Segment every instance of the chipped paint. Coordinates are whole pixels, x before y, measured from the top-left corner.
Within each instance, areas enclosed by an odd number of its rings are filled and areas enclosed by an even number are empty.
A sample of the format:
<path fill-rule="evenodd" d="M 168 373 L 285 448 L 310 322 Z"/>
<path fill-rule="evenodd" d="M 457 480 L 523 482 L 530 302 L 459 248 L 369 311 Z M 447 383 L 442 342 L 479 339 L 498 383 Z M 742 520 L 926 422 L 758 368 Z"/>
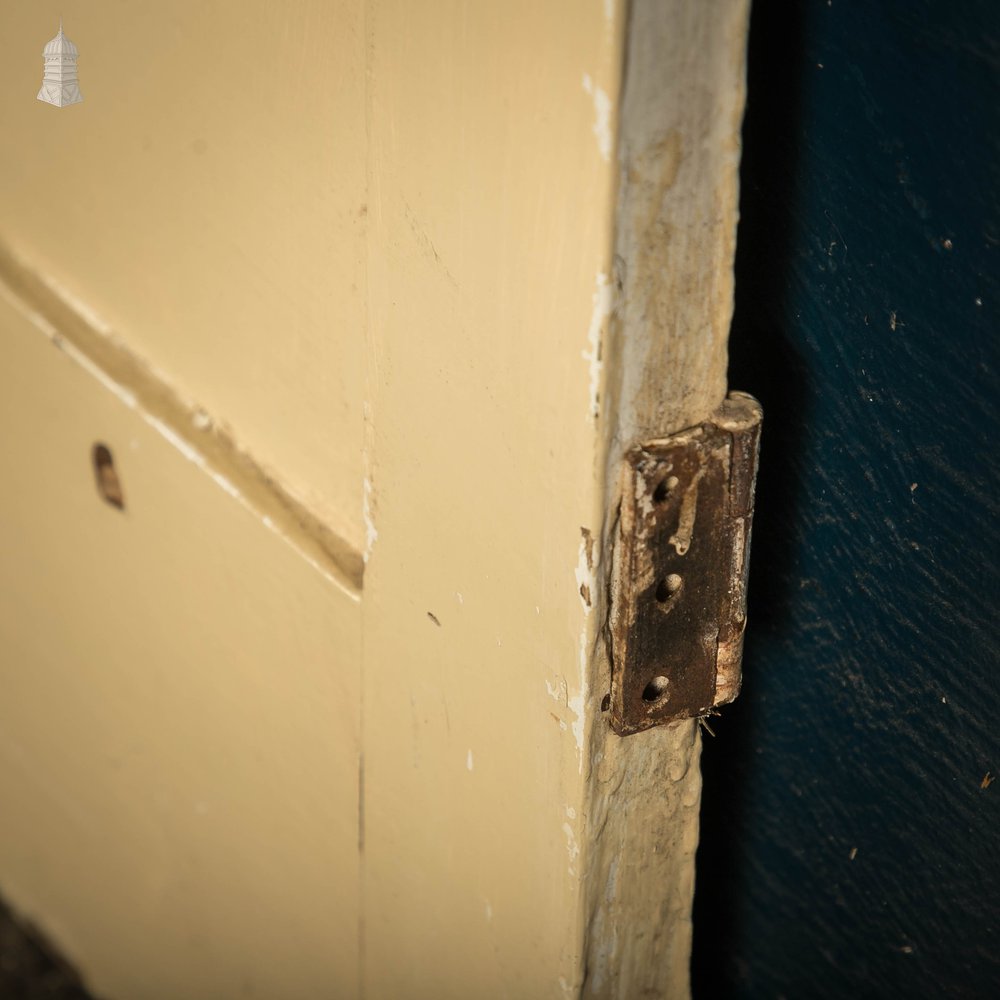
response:
<path fill-rule="evenodd" d="M 596 419 L 599 414 L 599 396 L 602 367 L 602 352 L 601 341 L 604 324 L 611 313 L 613 304 L 612 287 L 606 273 L 602 271 L 596 275 L 595 289 L 592 299 L 593 304 L 588 333 L 589 348 L 582 352 L 583 359 L 588 363 L 590 379 L 589 384 L 589 416 Z"/>
<path fill-rule="evenodd" d="M 586 616 L 591 611 L 591 601 L 588 595 L 593 594 L 596 586 L 593 573 L 591 548 L 592 544 L 592 537 L 587 529 L 581 529 L 583 536 L 580 543 L 578 564 L 575 570 L 575 577 L 582 606 Z"/>
<path fill-rule="evenodd" d="M 557 681 L 545 680 L 546 690 L 551 698 L 567 708 L 573 717 L 568 724 L 555 716 L 561 729 L 570 729 L 573 734 L 577 755 L 579 773 L 583 774 L 584 752 L 586 729 L 586 701 L 589 688 L 589 651 L 588 628 L 591 611 L 590 594 L 594 593 L 595 584 L 593 554 L 594 540 L 588 528 L 581 528 L 578 563 L 575 572 L 575 576 L 584 616 L 578 645 L 579 663 L 578 685 L 572 695 L 566 678 L 560 676 Z"/>
<path fill-rule="evenodd" d="M 471 748 L 467 752 L 466 764 L 467 770 L 471 773 L 474 769 L 474 761 L 473 752 Z"/>
<path fill-rule="evenodd" d="M 598 148 L 603 161 L 610 162 L 612 142 L 611 117 L 611 102 L 607 93 L 599 86 L 595 84 L 589 74 L 583 74 L 583 87 L 586 93 L 592 97 L 595 111 L 595 121 L 593 127 L 593 131 L 597 139 Z"/>

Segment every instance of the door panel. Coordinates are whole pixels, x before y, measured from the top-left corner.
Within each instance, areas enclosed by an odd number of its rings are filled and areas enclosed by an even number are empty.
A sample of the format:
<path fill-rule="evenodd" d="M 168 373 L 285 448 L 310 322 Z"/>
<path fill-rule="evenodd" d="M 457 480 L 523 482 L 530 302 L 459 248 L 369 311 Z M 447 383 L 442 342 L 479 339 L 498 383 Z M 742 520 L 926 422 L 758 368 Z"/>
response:
<path fill-rule="evenodd" d="M 565 997 L 687 994 L 701 743 L 694 719 L 621 739 L 609 726 L 608 599 L 622 456 L 631 446 L 703 421 L 724 398 L 747 0 L 557 0 L 551 3 L 177 3 L 165 12 L 67 1 L 66 30 L 79 48 L 82 103 L 59 109 L 35 101 L 41 46 L 56 30 L 34 9 L 4 13 L 0 99 L 14 153 L 0 162 L 0 334 L 8 381 L 0 442 L 19 487 L 4 503 L 0 676 L 13 694 L 0 708 L 0 790 L 18 813 L 0 834 L 0 890 L 65 948 L 97 992 L 114 997 Z M 97 443 L 111 449 L 124 508 L 102 499 L 90 458 Z"/>
<path fill-rule="evenodd" d="M 316 568 L 124 401 L 57 347 L 38 327 L 0 298 L 0 458 L 5 476 L 4 515 L 0 522 L 0 641 L 4 682 L 0 710 L 0 884 L 11 903 L 38 914 L 69 957 L 80 960 L 95 993 L 112 997 L 223 996 L 245 981 L 265 997 L 352 996 L 356 988 L 360 613 L 359 601 Z M 98 494 L 91 457 L 96 441 L 109 447 L 125 501 L 120 511 Z"/>
<path fill-rule="evenodd" d="M 0 158 L 0 214 L 5 242 L 153 367 L 163 379 L 227 427 L 256 460 L 344 540 L 360 549 L 366 172 L 363 7 L 360 1 L 283 4 L 172 0 L 167 5 L 66 3 L 61 10 L 66 34 L 78 48 L 82 103 L 61 109 L 33 99 L 41 82 L 43 45 L 57 32 L 59 11 L 35 5 L 6 5 L 0 35 L 0 108 L 6 154 Z"/>

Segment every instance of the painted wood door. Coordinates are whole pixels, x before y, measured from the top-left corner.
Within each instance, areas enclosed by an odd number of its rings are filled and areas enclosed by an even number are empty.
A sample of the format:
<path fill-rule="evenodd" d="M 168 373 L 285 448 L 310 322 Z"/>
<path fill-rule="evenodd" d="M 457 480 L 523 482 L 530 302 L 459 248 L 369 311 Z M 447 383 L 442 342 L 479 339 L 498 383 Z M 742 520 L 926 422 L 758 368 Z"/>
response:
<path fill-rule="evenodd" d="M 76 962 L 97 994 L 111 998 L 587 996 L 686 995 L 700 780 L 697 727 L 690 721 L 620 739 L 601 710 L 609 676 L 602 631 L 619 460 L 631 443 L 697 423 L 724 398 L 747 12 L 745 0 L 507 4 L 380 2 L 67 4 L 6 6 L 0 18 L 0 91 L 5 155 L 0 158 L 0 452 L 8 486 L 0 503 L 0 891 Z M 58 14 L 77 50 L 81 102 L 60 108 L 34 98 Z"/>

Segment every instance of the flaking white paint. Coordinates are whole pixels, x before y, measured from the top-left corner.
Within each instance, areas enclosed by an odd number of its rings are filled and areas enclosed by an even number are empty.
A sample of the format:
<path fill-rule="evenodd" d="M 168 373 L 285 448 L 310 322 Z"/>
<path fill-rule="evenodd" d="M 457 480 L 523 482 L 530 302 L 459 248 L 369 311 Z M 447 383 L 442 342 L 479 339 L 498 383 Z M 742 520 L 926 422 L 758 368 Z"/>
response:
<path fill-rule="evenodd" d="M 604 325 L 612 310 L 613 303 L 612 290 L 607 274 L 602 271 L 597 274 L 593 296 L 593 305 L 588 332 L 588 348 L 582 352 L 583 359 L 588 363 L 590 380 L 589 385 L 589 417 L 596 418 L 599 414 L 600 383 L 602 369 L 601 342 Z"/>
<path fill-rule="evenodd" d="M 612 141 L 611 114 L 611 102 L 607 93 L 599 86 L 595 84 L 589 74 L 583 74 L 583 87 L 587 94 L 591 96 L 594 104 L 595 118 L 593 126 L 593 131 L 597 139 L 598 147 L 601 156 L 604 161 L 609 162 L 611 157 Z"/>

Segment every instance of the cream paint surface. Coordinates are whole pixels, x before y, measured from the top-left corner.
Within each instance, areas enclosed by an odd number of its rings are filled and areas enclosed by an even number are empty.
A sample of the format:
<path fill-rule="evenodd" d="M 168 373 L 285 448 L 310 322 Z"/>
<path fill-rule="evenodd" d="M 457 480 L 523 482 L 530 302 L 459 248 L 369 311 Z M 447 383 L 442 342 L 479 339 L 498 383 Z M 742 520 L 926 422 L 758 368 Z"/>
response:
<path fill-rule="evenodd" d="M 401 1 L 369 8 L 369 49 L 369 459 L 377 537 L 367 564 L 363 597 L 365 702 L 364 968 L 370 997 L 572 997 L 582 983 L 583 915 L 580 868 L 589 833 L 584 802 L 589 726 L 604 693 L 590 688 L 589 658 L 595 630 L 579 592 L 582 529 L 600 523 L 597 465 L 600 340 L 608 310 L 600 276 L 610 273 L 610 227 L 616 175 L 598 133 L 594 97 L 581 83 L 585 75 L 615 104 L 621 25 L 606 20 L 604 3 L 410 4 Z"/>
<path fill-rule="evenodd" d="M 250 456 L 351 545 L 365 566 L 360 602 L 336 587 L 195 461 L 183 432 L 172 441 L 122 401 L 129 388 L 82 369 L 0 301 L 0 448 L 19 485 L 0 506 L 0 628 L 13 697 L 0 701 L 0 800 L 25 804 L 12 824 L 0 824 L 0 888 L 47 930 L 110 999 L 242 996 L 418 998 L 686 995 L 699 786 L 697 733 L 688 724 L 620 740 L 600 714 L 607 668 L 599 635 L 609 557 L 602 540 L 615 505 L 613 467 L 632 438 L 681 415 L 698 415 L 723 386 L 746 0 L 634 0 L 644 47 L 622 107 L 626 4 L 603 0 L 473 4 L 459 0 L 147 5 L 65 2 L 66 32 L 79 47 L 83 104 L 60 110 L 35 102 L 50 14 L 31 4 L 0 13 L 0 112 L 25 148 L 0 160 L 0 236 L 79 310 L 120 337 L 208 421 L 222 420 Z M 87 449 L 99 437 L 112 447 L 124 478 L 124 516 L 96 498 Z M 641 248 L 681 253 L 699 275 L 688 287 Z M 664 245 L 661 212 L 678 211 L 679 244 Z M 681 322 L 713 296 L 708 324 Z M 683 199 L 714 208 L 709 230 Z M 674 68 L 656 77 L 658 44 Z"/>
<path fill-rule="evenodd" d="M 360 445 L 364 347 L 365 105 L 362 0 L 302 0 L 298 3 L 174 0 L 162 4 L 66 1 L 60 4 L 4 3 L 0 9 L 0 109 L 6 153 L 0 157 L 0 223 L 3 239 L 111 329 L 173 385 L 231 429 L 265 469 L 355 548 L 362 549 Z M 43 45 L 55 34 L 62 14 L 67 36 L 78 46 L 82 104 L 60 109 L 34 99 L 41 81 Z"/>
<path fill-rule="evenodd" d="M 33 914 L 79 964 L 97 994 L 113 998 L 238 997 L 247 984 L 261 997 L 351 996 L 357 991 L 359 674 L 360 606 L 307 562 L 31 324 L 0 299 L 0 457 L 7 485 L 0 522 L 0 677 L 0 801 L 7 803 L 0 829 L 0 885 L 9 901 Z M 111 447 L 123 486 L 127 509 L 120 513 L 98 498 L 89 450 L 98 439 Z"/>

